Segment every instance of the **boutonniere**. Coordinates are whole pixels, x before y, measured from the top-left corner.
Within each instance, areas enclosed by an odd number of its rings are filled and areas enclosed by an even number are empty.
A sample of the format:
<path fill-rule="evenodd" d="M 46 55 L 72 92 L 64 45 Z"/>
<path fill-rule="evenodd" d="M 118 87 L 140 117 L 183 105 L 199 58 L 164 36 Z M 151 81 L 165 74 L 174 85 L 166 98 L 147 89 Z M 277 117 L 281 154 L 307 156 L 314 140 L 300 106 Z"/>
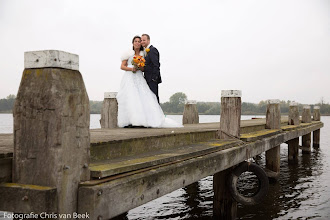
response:
<path fill-rule="evenodd" d="M 151 52 L 150 51 L 149 47 L 148 49 L 147 47 L 145 51 L 147 52 L 145 53 L 147 53 Z"/>

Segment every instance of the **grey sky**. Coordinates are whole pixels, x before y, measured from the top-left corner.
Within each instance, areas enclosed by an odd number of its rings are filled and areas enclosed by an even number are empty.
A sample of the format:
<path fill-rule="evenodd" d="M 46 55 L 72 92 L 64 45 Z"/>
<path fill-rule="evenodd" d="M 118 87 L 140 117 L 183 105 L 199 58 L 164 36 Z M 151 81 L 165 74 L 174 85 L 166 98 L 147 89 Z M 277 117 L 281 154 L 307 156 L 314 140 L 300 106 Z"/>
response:
<path fill-rule="evenodd" d="M 0 99 L 17 92 L 24 67 L 24 51 L 55 49 L 78 54 L 80 59 L 80 67 L 90 100 L 103 100 L 103 93 L 107 91 L 112 92 L 118 91 L 123 72 L 119 69 L 121 54 L 131 48 L 131 41 L 134 35 L 148 33 L 151 37 L 151 43 L 160 50 L 161 71 L 163 82 L 160 86 L 160 101 L 165 103 L 174 92 L 185 92 L 189 98 L 201 101 L 219 101 L 221 90 L 228 89 L 241 89 L 243 102 L 252 102 L 257 103 L 262 100 L 277 98 L 283 100 L 294 100 L 301 103 L 317 103 L 322 96 L 326 102 L 330 102 L 330 0 L 257 0 L 225 1 L 221 0 L 187 1 L 155 1 L 151 0 L 137 1 L 78 1 L 60 0 L 56 1 L 36 0 L 23 1 L 15 0 L 0 0 L 0 68 L 1 74 Z"/>

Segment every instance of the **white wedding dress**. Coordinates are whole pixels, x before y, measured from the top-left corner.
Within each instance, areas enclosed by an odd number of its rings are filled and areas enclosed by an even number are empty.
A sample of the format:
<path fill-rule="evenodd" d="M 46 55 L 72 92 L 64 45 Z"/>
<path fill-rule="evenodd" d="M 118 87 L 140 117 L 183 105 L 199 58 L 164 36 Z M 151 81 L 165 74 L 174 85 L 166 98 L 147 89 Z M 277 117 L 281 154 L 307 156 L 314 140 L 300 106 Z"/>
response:
<path fill-rule="evenodd" d="M 160 106 L 154 93 L 152 92 L 147 84 L 142 72 L 143 71 L 138 70 L 135 74 L 131 71 L 125 71 L 124 75 L 121 82 L 119 90 L 117 95 L 118 109 L 118 127 L 124 127 L 130 125 L 135 126 L 139 126 L 160 128 L 164 127 L 183 127 L 173 120 L 165 116 Z M 127 54 L 122 56 L 122 60 L 127 60 L 128 67 L 133 67 L 133 65 L 131 64 L 134 54 L 133 50 Z M 143 53 L 141 50 L 141 56 Z"/>

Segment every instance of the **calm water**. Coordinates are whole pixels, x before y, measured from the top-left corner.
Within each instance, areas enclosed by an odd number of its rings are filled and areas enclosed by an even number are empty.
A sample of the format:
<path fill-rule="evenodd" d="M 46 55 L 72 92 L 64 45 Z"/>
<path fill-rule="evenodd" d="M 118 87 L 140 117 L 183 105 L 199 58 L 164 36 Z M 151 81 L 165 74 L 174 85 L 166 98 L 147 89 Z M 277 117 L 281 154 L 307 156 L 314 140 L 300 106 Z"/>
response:
<path fill-rule="evenodd" d="M 330 219 L 330 187 L 327 186 L 330 184 L 330 117 L 323 116 L 324 128 L 321 129 L 321 137 L 320 150 L 313 149 L 311 155 L 304 155 L 300 154 L 298 165 L 289 165 L 287 161 L 287 152 L 288 148 L 286 144 L 281 144 L 281 174 L 278 182 L 271 184 L 269 193 L 262 204 L 253 206 L 238 206 L 238 219 L 259 219 L 263 220 L 272 219 Z M 212 187 L 212 175 L 184 188 L 175 191 L 162 197 L 129 211 L 126 215 L 124 215 L 119 219 L 211 219 L 212 215 L 213 192 Z M 0 133 L 12 133 L 12 114 L 0 114 Z M 200 122 L 220 122 L 220 116 L 208 116 L 200 115 Z M 100 115 L 91 115 L 91 128 L 100 128 L 99 123 Z M 178 121 L 182 121 L 182 116 L 175 116 L 169 115 L 168 117 Z M 256 162 L 263 166 L 265 163 L 264 155 L 261 155 L 261 159 Z M 242 119 L 250 119 L 252 116 L 242 116 Z"/>

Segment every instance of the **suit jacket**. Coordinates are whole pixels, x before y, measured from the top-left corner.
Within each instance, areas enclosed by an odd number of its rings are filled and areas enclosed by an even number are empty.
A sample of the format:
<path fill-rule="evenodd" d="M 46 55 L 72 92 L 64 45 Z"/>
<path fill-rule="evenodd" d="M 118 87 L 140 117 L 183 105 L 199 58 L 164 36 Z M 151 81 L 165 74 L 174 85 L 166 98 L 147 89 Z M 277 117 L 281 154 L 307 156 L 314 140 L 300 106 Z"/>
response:
<path fill-rule="evenodd" d="M 159 51 L 156 48 L 151 45 L 149 48 L 150 50 L 147 54 L 145 58 L 144 76 L 147 82 L 149 82 L 153 81 L 159 83 L 161 83 L 162 82 L 160 72 Z"/>

